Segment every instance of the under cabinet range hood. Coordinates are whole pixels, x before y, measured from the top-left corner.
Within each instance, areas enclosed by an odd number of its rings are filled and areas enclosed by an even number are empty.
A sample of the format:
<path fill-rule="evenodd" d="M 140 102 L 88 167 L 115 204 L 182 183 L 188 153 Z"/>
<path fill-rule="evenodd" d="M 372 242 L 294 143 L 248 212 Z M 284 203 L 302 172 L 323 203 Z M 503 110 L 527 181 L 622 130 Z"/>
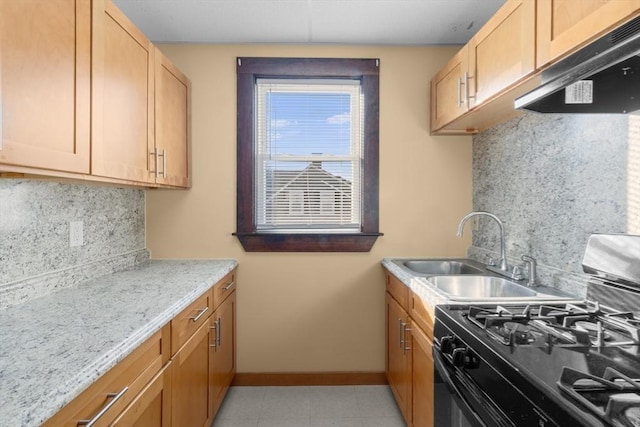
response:
<path fill-rule="evenodd" d="M 637 17 L 548 68 L 541 75 L 541 86 L 515 100 L 515 108 L 545 113 L 629 113 L 640 109 L 640 17 Z"/>

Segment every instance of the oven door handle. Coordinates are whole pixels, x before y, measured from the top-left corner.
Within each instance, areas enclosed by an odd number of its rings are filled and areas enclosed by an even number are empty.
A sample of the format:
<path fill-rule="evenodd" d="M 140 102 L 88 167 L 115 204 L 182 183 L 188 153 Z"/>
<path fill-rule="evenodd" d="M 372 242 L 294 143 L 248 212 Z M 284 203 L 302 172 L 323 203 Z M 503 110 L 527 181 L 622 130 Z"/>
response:
<path fill-rule="evenodd" d="M 434 345 L 433 349 L 434 363 L 436 369 L 458 405 L 464 414 L 468 422 L 472 424 L 473 427 L 487 427 L 478 414 L 472 408 L 453 381 L 447 369 L 446 364 L 447 363 L 444 359 L 444 354 L 440 352 L 438 348 Z"/>

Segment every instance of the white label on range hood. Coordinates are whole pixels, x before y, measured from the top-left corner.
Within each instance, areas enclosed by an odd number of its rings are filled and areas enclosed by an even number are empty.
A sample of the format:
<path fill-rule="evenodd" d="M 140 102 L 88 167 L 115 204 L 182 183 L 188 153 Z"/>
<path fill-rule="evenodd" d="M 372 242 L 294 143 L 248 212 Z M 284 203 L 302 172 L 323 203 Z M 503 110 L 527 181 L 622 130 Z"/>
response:
<path fill-rule="evenodd" d="M 593 104 L 593 80 L 581 80 L 570 85 L 565 88 L 565 104 Z"/>

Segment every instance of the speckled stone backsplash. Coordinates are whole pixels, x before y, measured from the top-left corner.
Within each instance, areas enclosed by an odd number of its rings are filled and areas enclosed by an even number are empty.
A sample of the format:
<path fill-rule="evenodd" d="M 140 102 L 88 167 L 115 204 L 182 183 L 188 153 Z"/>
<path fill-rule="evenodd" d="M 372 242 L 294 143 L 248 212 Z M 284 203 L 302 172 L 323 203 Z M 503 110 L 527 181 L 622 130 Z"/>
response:
<path fill-rule="evenodd" d="M 586 277 L 582 272 L 581 261 L 587 239 L 591 233 L 620 233 L 640 234 L 640 127 L 638 117 L 619 115 L 571 115 L 528 113 L 479 134 L 473 138 L 473 210 L 485 210 L 495 214 L 504 222 L 508 259 L 521 264 L 520 255 L 527 254 L 537 258 L 541 282 L 584 296 Z M 484 261 L 488 250 L 496 258 L 499 244 L 497 223 L 487 218 L 480 218 L 479 229 L 474 234 L 469 256 Z"/>
<path fill-rule="evenodd" d="M 144 190 L 25 180 L 1 179 L 0 184 L 0 308 L 14 305 L 25 300 L 48 293 L 57 288 L 71 286 L 82 281 L 120 270 L 148 259 L 148 252 L 145 248 L 145 207 Z M 69 247 L 69 229 L 71 221 L 83 221 L 84 246 Z"/>

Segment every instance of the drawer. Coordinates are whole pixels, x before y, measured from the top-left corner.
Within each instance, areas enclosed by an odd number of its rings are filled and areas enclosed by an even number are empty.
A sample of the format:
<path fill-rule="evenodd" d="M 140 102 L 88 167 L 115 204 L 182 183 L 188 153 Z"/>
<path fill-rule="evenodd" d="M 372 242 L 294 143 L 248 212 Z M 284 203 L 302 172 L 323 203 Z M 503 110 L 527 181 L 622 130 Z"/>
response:
<path fill-rule="evenodd" d="M 410 309 L 409 311 L 410 315 L 414 321 L 427 336 L 430 340 L 433 339 L 434 317 L 434 309 L 426 305 L 419 296 L 411 292 L 410 295 Z"/>
<path fill-rule="evenodd" d="M 401 306 L 405 311 L 409 312 L 409 288 L 397 278 L 393 275 L 387 272 L 386 275 L 386 289 Z"/>
<path fill-rule="evenodd" d="M 95 427 L 109 425 L 137 396 L 161 369 L 168 359 L 169 348 L 168 343 L 169 325 L 167 325 L 110 370 L 55 415 L 42 425 L 46 427 L 75 427 L 79 425 L 86 425 L 89 420 L 96 419 Z"/>
<path fill-rule="evenodd" d="M 237 286 L 236 281 L 236 270 L 234 270 L 224 277 L 224 278 L 217 282 L 213 289 L 213 298 L 214 310 L 235 290 Z"/>
<path fill-rule="evenodd" d="M 174 355 L 187 341 L 200 326 L 205 323 L 214 310 L 212 302 L 212 293 L 207 291 L 174 318 L 171 322 L 171 355 Z"/>

